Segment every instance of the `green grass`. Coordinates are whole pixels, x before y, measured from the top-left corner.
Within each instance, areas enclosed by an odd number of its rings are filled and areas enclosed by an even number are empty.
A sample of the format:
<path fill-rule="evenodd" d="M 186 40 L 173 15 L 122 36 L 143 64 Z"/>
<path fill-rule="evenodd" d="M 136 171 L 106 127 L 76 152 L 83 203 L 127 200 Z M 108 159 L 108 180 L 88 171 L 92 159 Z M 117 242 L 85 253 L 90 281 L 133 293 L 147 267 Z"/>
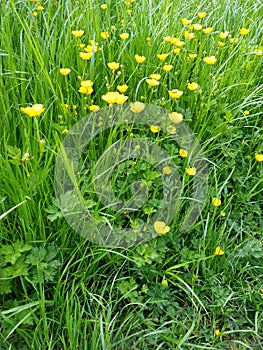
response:
<path fill-rule="evenodd" d="M 130 2 L 107 0 L 107 10 L 100 9 L 101 1 L 96 0 L 31 2 L 10 0 L 1 5 L 1 9 L 0 152 L 0 348 L 5 350 L 46 349 L 99 350 L 124 349 L 263 349 L 263 167 L 263 163 L 256 160 L 255 153 L 263 154 L 262 113 L 262 54 L 256 55 L 256 49 L 263 46 L 262 29 L 263 5 L 259 0 L 207 1 L 186 1 L 148 0 Z M 171 136 L 164 132 L 152 133 L 149 127 L 141 124 L 115 126 L 100 133 L 90 142 L 81 155 L 78 169 L 68 170 L 94 217 L 115 227 L 131 227 L 135 229 L 149 222 L 160 206 L 163 178 L 153 165 L 139 159 L 131 159 L 119 165 L 111 178 L 113 195 L 124 202 L 130 200 L 132 184 L 139 179 L 147 186 L 150 199 L 134 212 L 116 211 L 99 199 L 93 186 L 99 160 L 104 151 L 122 140 L 126 142 L 138 138 L 150 140 L 168 153 L 181 178 L 180 201 L 169 232 L 140 245 L 126 249 L 100 246 L 82 237 L 68 224 L 58 206 L 54 185 L 55 165 L 63 139 L 71 128 L 90 112 L 88 107 L 95 103 L 102 109 L 108 105 L 101 97 L 127 83 L 128 102 L 138 101 L 182 113 L 186 124 L 197 138 L 209 169 L 208 187 L 201 214 L 188 231 L 180 232 L 192 193 L 194 178 L 185 174 L 185 168 L 193 165 L 190 160 L 179 156 L 179 147 Z M 88 62 L 79 57 L 80 43 L 89 44 L 89 39 L 98 43 L 98 50 Z M 182 25 L 183 16 L 214 30 L 209 34 L 192 30 Z M 45 110 L 40 116 L 30 118 L 19 109 L 32 104 L 44 104 Z M 174 46 L 162 40 L 166 36 L 178 37 L 185 42 L 178 55 L 173 52 Z M 92 80 L 94 90 L 90 96 L 78 92 L 82 80 Z M 145 80 L 153 73 L 161 74 L 160 85 L 150 88 Z M 180 99 L 170 99 L 168 91 L 176 88 L 184 92 Z M 219 40 L 219 33 L 227 30 L 238 43 L 231 43 L 229 37 Z M 106 64 L 113 61 L 120 63 L 120 69 L 113 74 Z M 206 56 L 217 56 L 215 65 L 208 65 L 202 60 Z M 135 53 L 147 57 L 143 64 L 136 64 Z M 195 33 L 195 38 L 189 41 L 183 37 L 186 30 Z M 86 34 L 76 39 L 70 32 L 82 29 Z M 187 82 L 197 82 L 200 88 L 190 92 Z M 68 76 L 62 76 L 58 70 L 63 67 L 72 69 Z M 212 205 L 212 197 L 220 198 L 222 203 L 218 208 Z M 162 69 L 164 63 L 174 65 L 169 73 Z M 120 40 L 119 33 L 129 32 L 128 40 Z M 156 56 L 162 53 L 170 53 L 164 62 Z M 225 252 L 222 256 L 213 254 L 218 246 Z M 251 29 L 247 35 L 240 35 L 241 27 Z M 67 197 L 67 208 L 78 210 Z M 197 18 L 200 11 L 207 11 L 207 16 L 202 19 Z M 109 32 L 109 38 L 103 41 L 100 32 Z M 189 53 L 197 55 L 195 59 L 188 59 Z M 33 15 L 39 5 L 45 7 Z M 218 46 L 218 41 L 224 42 L 225 46 Z"/>

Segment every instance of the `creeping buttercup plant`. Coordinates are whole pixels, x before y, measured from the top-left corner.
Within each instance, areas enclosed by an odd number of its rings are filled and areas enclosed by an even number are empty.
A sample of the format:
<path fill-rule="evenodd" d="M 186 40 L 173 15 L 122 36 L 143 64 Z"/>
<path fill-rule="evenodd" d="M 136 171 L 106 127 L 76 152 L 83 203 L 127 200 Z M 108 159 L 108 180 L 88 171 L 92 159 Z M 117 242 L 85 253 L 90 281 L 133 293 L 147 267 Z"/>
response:
<path fill-rule="evenodd" d="M 28 276 L 28 265 L 25 261 L 25 257 L 29 254 L 28 253 L 32 248 L 32 246 L 28 244 L 24 244 L 22 241 L 17 241 L 13 244 L 9 244 L 3 245 L 0 249 L 0 294 L 7 294 L 12 292 L 12 288 L 15 288 L 14 280 L 21 276 Z"/>
<path fill-rule="evenodd" d="M 17 241 L 12 244 L 4 244 L 0 249 L 0 294 L 8 294 L 14 292 L 17 286 L 16 282 L 19 277 L 24 277 L 26 282 L 27 279 L 34 284 L 49 282 L 53 282 L 56 274 L 61 263 L 58 259 L 54 259 L 57 255 L 58 251 L 57 247 L 53 244 L 48 244 L 47 247 L 36 247 L 20 241 Z"/>

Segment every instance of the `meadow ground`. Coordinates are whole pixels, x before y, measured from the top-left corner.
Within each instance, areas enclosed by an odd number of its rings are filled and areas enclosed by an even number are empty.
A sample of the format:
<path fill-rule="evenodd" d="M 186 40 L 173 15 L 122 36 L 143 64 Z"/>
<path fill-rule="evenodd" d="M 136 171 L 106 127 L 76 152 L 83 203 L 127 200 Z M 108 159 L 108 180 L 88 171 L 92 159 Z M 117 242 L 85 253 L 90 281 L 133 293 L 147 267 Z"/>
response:
<path fill-rule="evenodd" d="M 263 174 L 262 61 L 263 53 L 262 30 L 263 6 L 261 0 L 189 1 L 146 0 L 120 1 L 79 0 L 49 1 L 9 0 L 1 3 L 0 191 L 0 348 L 4 350 L 49 349 L 95 350 L 124 349 L 263 349 Z M 87 239 L 75 231 L 74 225 L 81 224 L 82 212 L 89 212 L 92 219 L 115 229 L 132 228 L 125 245 L 133 244 L 151 226 L 147 242 L 127 248 L 105 245 L 105 231 L 101 231 L 102 245 L 92 241 L 92 232 L 86 231 Z M 99 132 L 82 148 L 78 163 L 66 161 L 64 172 L 56 171 L 55 165 L 60 153 L 61 142 L 71 133 L 72 127 L 85 116 Z M 206 176 L 193 156 L 194 150 L 187 143 L 187 135 L 198 140 L 208 172 L 206 183 L 197 183 Z M 109 114 L 116 109 L 125 116 L 132 112 L 136 119 L 131 123 L 122 122 L 107 128 Z M 112 206 L 116 199 L 139 207 L 129 210 Z M 166 197 L 165 211 L 160 211 L 164 192 L 179 185 L 180 189 Z M 57 198 L 54 183 L 67 189 L 61 198 Z M 147 159 L 146 141 L 158 146 Z M 189 213 L 189 204 L 195 201 L 199 216 L 193 219 L 195 211 Z M 115 168 L 108 178 L 100 177 L 107 166 Z M 187 230 L 180 230 L 186 217 L 191 217 Z M 141 195 L 129 203 L 137 187 Z M 167 219 L 176 209 L 172 221 Z M 133 154 L 126 150 L 134 145 Z M 82 202 L 75 200 L 80 193 Z M 167 164 L 162 161 L 168 153 Z M 200 195 L 194 196 L 194 187 Z"/>

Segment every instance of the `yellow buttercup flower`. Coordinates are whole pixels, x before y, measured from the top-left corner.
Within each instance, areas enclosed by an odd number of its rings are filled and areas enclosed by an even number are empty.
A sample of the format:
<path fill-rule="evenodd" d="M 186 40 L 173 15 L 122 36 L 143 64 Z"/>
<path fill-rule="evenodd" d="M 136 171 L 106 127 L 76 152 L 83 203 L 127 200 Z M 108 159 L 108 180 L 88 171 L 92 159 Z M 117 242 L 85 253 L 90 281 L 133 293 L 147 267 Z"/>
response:
<path fill-rule="evenodd" d="M 145 56 L 141 56 L 137 54 L 135 54 L 135 59 L 138 64 L 142 64 L 146 59 L 146 57 Z"/>
<path fill-rule="evenodd" d="M 183 120 L 183 115 L 181 113 L 173 112 L 171 113 L 169 113 L 168 116 L 171 121 L 176 124 L 178 124 L 182 122 Z"/>
<path fill-rule="evenodd" d="M 229 38 L 230 43 L 235 44 L 238 42 L 238 38 L 234 38 L 230 37 Z"/>
<path fill-rule="evenodd" d="M 197 23 L 192 25 L 193 29 L 197 31 L 202 29 L 202 25 Z"/>
<path fill-rule="evenodd" d="M 68 75 L 71 71 L 71 69 L 67 68 L 61 68 L 60 70 L 60 74 L 64 75 L 64 76 Z"/>
<path fill-rule="evenodd" d="M 151 127 L 150 125 L 150 130 L 154 133 L 158 133 L 161 129 L 159 126 L 153 125 Z"/>
<path fill-rule="evenodd" d="M 152 87 L 158 86 L 160 82 L 158 80 L 154 79 L 146 79 L 147 84 Z"/>
<path fill-rule="evenodd" d="M 171 168 L 169 166 L 165 166 L 164 168 L 163 166 L 163 173 L 167 175 L 171 174 L 172 172 Z"/>
<path fill-rule="evenodd" d="M 90 80 L 85 80 L 81 82 L 81 86 L 86 87 L 92 87 L 94 83 Z"/>
<path fill-rule="evenodd" d="M 145 108 L 145 104 L 140 102 L 133 102 L 135 103 L 130 103 L 130 110 L 134 113 L 138 113 L 142 112 Z"/>
<path fill-rule="evenodd" d="M 215 64 L 217 60 L 215 56 L 206 56 L 208 57 L 204 57 L 203 60 L 204 62 L 210 65 L 211 65 Z"/>
<path fill-rule="evenodd" d="M 129 33 L 122 33 L 119 35 L 122 40 L 125 40 L 129 38 Z"/>
<path fill-rule="evenodd" d="M 155 221 L 154 224 L 154 229 L 157 233 L 161 234 L 165 234 L 169 232 L 170 231 L 170 227 L 165 224 L 165 222 L 161 221 Z"/>
<path fill-rule="evenodd" d="M 33 14 L 33 15 L 35 18 L 38 14 L 38 12 L 34 11 Z"/>
<path fill-rule="evenodd" d="M 125 85 L 121 85 L 117 86 L 117 90 L 121 93 L 125 93 L 127 91 L 128 87 L 128 85 L 124 84 Z"/>
<path fill-rule="evenodd" d="M 166 42 L 171 42 L 171 36 L 167 36 L 163 37 L 163 40 Z"/>
<path fill-rule="evenodd" d="M 118 104 L 122 104 L 127 101 L 128 98 L 129 97 L 122 94 L 118 94 L 118 96 L 116 96 L 116 102 L 114 103 Z"/>
<path fill-rule="evenodd" d="M 166 130 L 169 134 L 174 135 L 176 134 L 176 127 L 175 127 L 172 125 L 168 125 L 166 128 Z"/>
<path fill-rule="evenodd" d="M 99 45 L 92 39 L 90 39 L 89 42 L 90 45 Z"/>
<path fill-rule="evenodd" d="M 180 38 L 176 37 L 170 37 L 170 43 L 174 45 L 176 45 L 179 41 L 180 43 Z"/>
<path fill-rule="evenodd" d="M 105 4 L 101 4 L 100 7 L 102 10 L 106 10 L 107 8 L 107 4 L 103 3 Z"/>
<path fill-rule="evenodd" d="M 194 82 L 186 84 L 188 85 L 188 89 L 191 90 L 197 90 L 199 87 L 198 83 Z"/>
<path fill-rule="evenodd" d="M 160 80 L 161 76 L 160 74 L 152 73 L 154 74 L 150 74 L 150 78 L 156 80 Z"/>
<path fill-rule="evenodd" d="M 89 95 L 93 92 L 93 87 L 92 89 L 93 83 L 91 80 L 86 80 L 81 82 L 81 86 L 78 91 L 81 93 Z"/>
<path fill-rule="evenodd" d="M 21 107 L 20 110 L 24 113 L 30 117 L 36 117 L 40 115 L 44 112 L 45 108 L 44 108 L 43 104 L 34 104 L 33 106 L 29 107 Z"/>
<path fill-rule="evenodd" d="M 184 18 L 181 19 L 182 24 L 185 26 L 189 25 L 191 22 L 191 20 L 188 20 L 188 19 L 184 17 Z"/>
<path fill-rule="evenodd" d="M 39 6 L 36 7 L 37 12 L 38 11 L 40 11 L 44 10 L 44 7 L 39 5 Z"/>
<path fill-rule="evenodd" d="M 196 168 L 194 167 L 190 167 L 192 168 L 187 168 L 185 169 L 187 174 L 190 176 L 195 176 L 196 174 Z"/>
<path fill-rule="evenodd" d="M 93 88 L 91 87 L 87 87 L 81 86 L 78 91 L 81 93 L 89 95 L 93 92 Z"/>
<path fill-rule="evenodd" d="M 262 46 L 258 46 L 260 47 L 255 48 L 253 53 L 257 56 L 259 56 L 263 55 L 263 47 Z"/>
<path fill-rule="evenodd" d="M 189 54 L 188 57 L 190 59 L 195 59 L 197 56 L 197 54 Z"/>
<path fill-rule="evenodd" d="M 93 112 L 95 112 L 101 109 L 100 108 L 98 105 L 92 105 L 88 107 L 89 110 Z"/>
<path fill-rule="evenodd" d="M 169 91 L 169 96 L 172 98 L 176 99 L 180 98 L 183 94 L 183 91 L 181 91 L 177 89 L 174 89 Z"/>
<path fill-rule="evenodd" d="M 114 25 L 112 25 L 111 28 L 113 30 L 117 30 L 117 27 Z"/>
<path fill-rule="evenodd" d="M 158 59 L 162 60 L 161 61 L 165 60 L 168 56 L 170 54 L 165 53 L 163 54 L 157 54 Z"/>
<path fill-rule="evenodd" d="M 224 217 L 226 216 L 226 213 L 223 211 L 221 211 L 220 214 L 223 218 Z"/>
<path fill-rule="evenodd" d="M 115 103 L 118 104 L 122 104 L 127 101 L 128 97 L 128 96 L 123 95 L 118 92 L 108 92 L 104 95 L 102 95 L 102 99 L 107 102 L 107 103 L 111 105 Z"/>
<path fill-rule="evenodd" d="M 107 40 L 105 39 L 109 38 L 109 32 L 101 32 L 101 37 L 103 40 Z"/>
<path fill-rule="evenodd" d="M 167 72 L 171 71 L 173 67 L 173 65 L 169 65 L 165 64 L 163 67 L 163 71 L 164 70 Z"/>
<path fill-rule="evenodd" d="M 98 48 L 96 43 L 92 43 L 91 45 L 87 45 L 84 49 L 84 51 L 90 53 L 94 53 L 98 51 Z"/>
<path fill-rule="evenodd" d="M 181 46 L 185 45 L 185 42 L 180 40 L 178 41 L 177 41 L 173 44 L 178 47 L 183 47 Z"/>
<path fill-rule="evenodd" d="M 225 46 L 225 43 L 220 41 L 218 41 L 218 46 L 221 47 Z"/>
<path fill-rule="evenodd" d="M 94 53 L 88 52 L 80 52 L 79 55 L 81 59 L 86 60 L 90 60 L 93 54 Z"/>
<path fill-rule="evenodd" d="M 223 255 L 224 253 L 224 252 L 221 248 L 220 246 L 217 246 L 214 253 L 216 255 Z"/>
<path fill-rule="evenodd" d="M 219 329 L 216 329 L 215 334 L 217 336 L 219 336 L 221 333 Z"/>
<path fill-rule="evenodd" d="M 203 33 L 208 34 L 210 34 L 213 30 L 213 28 L 212 27 L 209 27 L 202 29 Z"/>
<path fill-rule="evenodd" d="M 184 149 L 180 149 L 179 151 L 179 155 L 183 158 L 186 158 L 188 155 L 188 151 Z"/>
<path fill-rule="evenodd" d="M 263 154 L 260 154 L 256 153 L 255 156 L 256 161 L 261 162 L 263 162 Z"/>
<path fill-rule="evenodd" d="M 206 17 L 207 13 L 205 12 L 199 12 L 198 15 L 199 18 L 201 19 L 205 17 Z"/>
<path fill-rule="evenodd" d="M 216 207 L 217 207 L 221 205 L 221 200 L 219 198 L 215 197 L 213 197 L 212 200 L 212 204 Z"/>
<path fill-rule="evenodd" d="M 72 35 L 77 38 L 79 38 L 83 36 L 84 32 L 84 30 L 74 30 L 76 31 L 72 31 Z"/>
<path fill-rule="evenodd" d="M 189 40 L 190 40 L 194 38 L 195 38 L 195 34 L 191 32 L 187 31 L 184 32 L 184 37 Z"/>
<path fill-rule="evenodd" d="M 108 67 L 114 72 L 115 71 L 118 69 L 119 69 L 120 65 L 120 63 L 114 62 L 111 62 L 107 63 Z"/>
<path fill-rule="evenodd" d="M 247 35 L 250 31 L 250 29 L 248 28 L 241 28 L 240 30 L 240 34 L 243 35 Z"/>
<path fill-rule="evenodd" d="M 174 48 L 173 52 L 176 54 L 179 54 L 180 52 L 180 48 L 176 47 L 178 48 Z"/>
<path fill-rule="evenodd" d="M 229 36 L 229 32 L 227 31 L 223 32 L 222 31 L 219 35 L 220 39 L 224 39 Z"/>

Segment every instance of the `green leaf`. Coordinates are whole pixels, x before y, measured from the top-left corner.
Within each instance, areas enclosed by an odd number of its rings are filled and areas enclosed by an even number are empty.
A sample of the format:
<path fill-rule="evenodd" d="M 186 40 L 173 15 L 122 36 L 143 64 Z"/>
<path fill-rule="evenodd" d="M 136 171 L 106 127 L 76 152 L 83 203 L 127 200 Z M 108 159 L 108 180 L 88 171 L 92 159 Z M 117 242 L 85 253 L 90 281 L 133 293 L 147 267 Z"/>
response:
<path fill-rule="evenodd" d="M 0 278 L 0 295 L 2 295 L 7 294 L 12 292 L 11 284 L 11 280 L 1 280 Z M 0 270 L 0 274 L 2 277 L 2 270 Z"/>
<path fill-rule="evenodd" d="M 18 258 L 21 257 L 21 253 L 31 250 L 31 246 L 28 244 L 24 244 L 23 242 L 19 241 L 18 241 L 11 245 L 6 245 L 2 246 L 0 250 L 0 254 L 4 255 L 5 257 L 5 262 L 14 265 Z"/>
<path fill-rule="evenodd" d="M 133 302 L 140 301 L 138 300 L 142 298 L 138 295 L 137 289 L 138 286 L 135 280 L 132 277 L 128 280 L 122 280 L 117 286 L 117 287 L 123 296 Z"/>
<path fill-rule="evenodd" d="M 8 145 L 6 146 L 9 158 L 11 163 L 17 165 L 21 164 L 21 151 L 19 147 L 13 146 Z"/>
<path fill-rule="evenodd" d="M 53 197 L 52 200 L 52 204 L 51 204 L 44 210 L 50 215 L 47 215 L 48 219 L 52 222 L 59 218 L 63 217 L 63 213 L 60 211 L 59 204 L 57 198 Z"/>
<path fill-rule="evenodd" d="M 56 273 L 57 273 L 58 268 L 61 264 L 61 262 L 55 258 L 57 254 L 57 248 L 54 244 L 50 244 L 46 247 L 36 247 L 32 248 L 31 254 L 26 258 L 26 263 L 36 268 L 30 269 L 30 276 L 31 280 L 35 283 L 41 283 L 45 282 L 53 281 Z"/>

